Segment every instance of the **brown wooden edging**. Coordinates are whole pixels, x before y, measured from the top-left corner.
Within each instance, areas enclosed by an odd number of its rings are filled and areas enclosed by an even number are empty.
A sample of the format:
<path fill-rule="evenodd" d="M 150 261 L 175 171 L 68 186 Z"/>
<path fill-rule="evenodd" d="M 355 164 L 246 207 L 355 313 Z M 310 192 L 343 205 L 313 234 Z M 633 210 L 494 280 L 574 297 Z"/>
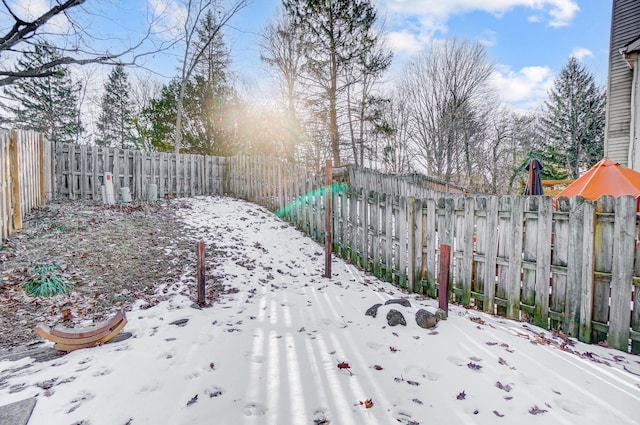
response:
<path fill-rule="evenodd" d="M 51 328 L 45 325 L 39 325 L 35 327 L 35 332 L 42 337 L 55 343 L 54 348 L 63 351 L 72 351 L 78 349 L 91 347 L 99 345 L 108 341 L 118 334 L 124 327 L 127 322 L 124 311 L 120 311 L 113 317 L 88 328 L 81 328 L 77 329 L 62 327 Z"/>

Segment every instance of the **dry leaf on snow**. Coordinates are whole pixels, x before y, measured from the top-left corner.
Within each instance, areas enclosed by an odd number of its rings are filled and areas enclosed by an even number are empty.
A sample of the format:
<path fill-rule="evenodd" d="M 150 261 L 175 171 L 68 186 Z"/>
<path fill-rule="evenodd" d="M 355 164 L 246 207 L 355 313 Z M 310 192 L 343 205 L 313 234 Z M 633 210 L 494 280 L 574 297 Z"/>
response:
<path fill-rule="evenodd" d="M 367 409 L 372 407 L 373 405 L 372 399 L 368 399 L 364 401 L 359 401 L 360 405 L 362 405 Z"/>

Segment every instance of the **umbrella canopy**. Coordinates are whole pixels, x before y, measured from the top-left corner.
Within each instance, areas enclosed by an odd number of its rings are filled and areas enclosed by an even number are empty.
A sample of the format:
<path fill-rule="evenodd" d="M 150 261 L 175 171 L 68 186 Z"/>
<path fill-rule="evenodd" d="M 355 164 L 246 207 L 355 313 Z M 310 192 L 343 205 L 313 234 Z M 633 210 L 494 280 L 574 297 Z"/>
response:
<path fill-rule="evenodd" d="M 565 196 L 581 196 L 588 200 L 595 200 L 604 195 L 611 195 L 615 197 L 626 195 L 630 195 L 638 198 L 640 195 L 640 173 L 628 168 L 623 167 L 607 158 L 604 158 L 583 175 L 553 198 L 553 203 L 554 207 L 558 197 Z"/>
<path fill-rule="evenodd" d="M 541 180 L 541 172 L 543 165 L 536 159 L 529 161 L 529 162 L 525 168 L 529 173 L 528 175 L 527 184 L 525 188 L 524 195 L 544 195 L 544 192 Z"/>

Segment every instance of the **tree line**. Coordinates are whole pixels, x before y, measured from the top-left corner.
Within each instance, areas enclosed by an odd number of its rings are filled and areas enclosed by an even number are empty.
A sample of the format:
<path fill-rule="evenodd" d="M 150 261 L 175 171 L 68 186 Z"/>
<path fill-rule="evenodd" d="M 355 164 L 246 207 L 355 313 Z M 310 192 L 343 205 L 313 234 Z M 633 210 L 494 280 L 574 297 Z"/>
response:
<path fill-rule="evenodd" d="M 141 90 L 133 90 L 129 66 L 114 55 L 104 66 L 110 66 L 90 140 L 102 146 L 227 156 L 246 154 L 274 156 L 318 171 L 328 158 L 336 165 L 352 164 L 398 174 L 419 172 L 484 193 L 518 193 L 522 190 L 523 168 L 534 157 L 544 163 L 543 177 L 553 179 L 575 178 L 603 157 L 605 90 L 576 58 L 569 57 L 539 110 L 521 114 L 501 102 L 491 81 L 495 70 L 482 43 L 459 39 L 437 40 L 410 61 L 392 83 L 386 80 L 393 54 L 385 45 L 384 29 L 372 0 L 283 0 L 281 12 L 263 30 L 260 39 L 261 60 L 269 69 L 277 90 L 270 105 L 256 105 L 240 95 L 231 71 L 231 52 L 223 36 L 230 19 L 247 4 L 242 0 L 225 7 L 217 1 L 184 0 L 186 15 L 181 31 L 184 48 L 178 76 L 160 87 L 146 82 Z M 23 41 L 26 46 L 11 69 L 0 73 L 12 78 L 2 85 L 0 125 L 39 130 L 51 141 L 78 142 L 87 136 L 80 112 L 84 86 L 74 78 L 69 67 L 69 53 L 13 14 L 25 27 L 34 29 Z M 64 14 L 78 2 L 65 2 Z M 104 56 L 97 55 L 93 62 L 105 63 Z"/>

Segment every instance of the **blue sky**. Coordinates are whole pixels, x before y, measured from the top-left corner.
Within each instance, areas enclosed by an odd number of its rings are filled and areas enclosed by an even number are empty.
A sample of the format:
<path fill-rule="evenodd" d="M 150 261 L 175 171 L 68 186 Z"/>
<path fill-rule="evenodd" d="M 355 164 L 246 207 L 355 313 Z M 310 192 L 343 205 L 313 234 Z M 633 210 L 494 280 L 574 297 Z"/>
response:
<path fill-rule="evenodd" d="M 399 75 L 405 63 L 414 57 L 432 41 L 455 37 L 480 41 L 485 45 L 490 58 L 496 65 L 494 83 L 505 101 L 521 109 L 533 109 L 543 100 L 556 75 L 572 55 L 578 57 L 602 85 L 606 85 L 612 0 L 373 0 L 388 32 L 388 44 L 395 54 L 390 78 Z M 236 72 L 250 80 L 260 78 L 262 74 L 255 34 L 274 16 L 280 4 L 280 0 L 255 0 L 232 22 L 235 29 L 227 31 L 227 37 L 233 47 Z"/>
<path fill-rule="evenodd" d="M 490 58 L 495 64 L 494 84 L 504 100 L 520 109 L 531 109 L 540 104 L 556 75 L 571 55 L 577 56 L 596 77 L 599 83 L 606 84 L 612 0 L 373 0 L 386 25 L 388 46 L 396 53 L 389 77 L 390 81 L 400 74 L 404 65 L 434 40 L 456 37 L 480 41 L 485 45 Z M 166 28 L 164 40 L 171 39 L 169 28 L 180 20 L 179 0 L 130 0 L 126 1 L 104 0 L 88 2 L 86 8 L 93 14 L 85 20 L 89 27 L 100 28 L 108 43 L 123 39 L 137 40 L 149 21 L 155 19 L 155 28 Z M 231 26 L 225 32 L 226 40 L 232 49 L 233 68 L 240 81 L 258 92 L 260 87 L 268 87 L 266 70 L 259 60 L 258 34 L 277 13 L 282 0 L 249 0 L 249 5 L 232 19 Z M 168 78 L 176 75 L 179 62 L 179 51 L 168 51 L 148 60 L 147 65 Z M 48 5 L 51 0 L 16 0 L 8 2 L 32 13 Z M 158 10 L 163 8 L 171 12 L 158 17 Z"/>

